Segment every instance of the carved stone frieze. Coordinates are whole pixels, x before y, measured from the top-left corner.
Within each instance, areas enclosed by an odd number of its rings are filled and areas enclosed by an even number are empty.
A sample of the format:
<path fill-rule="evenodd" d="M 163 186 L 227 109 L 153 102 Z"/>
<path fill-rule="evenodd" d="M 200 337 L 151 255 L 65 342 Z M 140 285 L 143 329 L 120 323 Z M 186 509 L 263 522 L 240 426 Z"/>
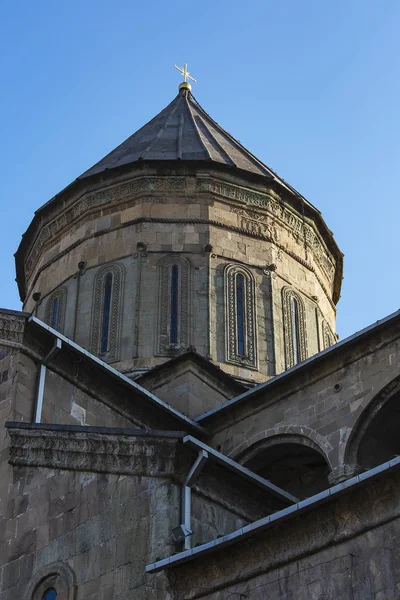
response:
<path fill-rule="evenodd" d="M 25 318 L 12 315 L 7 315 L 0 313 L 0 339 L 10 341 L 17 343 L 22 343 L 23 339 L 24 330 L 25 324 Z"/>
<path fill-rule="evenodd" d="M 82 471 L 110 473 L 140 476 L 165 477 L 172 475 L 178 470 L 177 438 L 144 436 L 122 435 L 115 435 L 104 433 L 20 429 L 10 428 L 10 464 L 17 466 L 31 466 Z"/>
<path fill-rule="evenodd" d="M 335 266 L 314 229 L 311 225 L 303 221 L 301 217 L 297 215 L 271 194 L 266 194 L 217 181 L 213 179 L 199 179 L 197 185 L 197 191 L 217 194 L 223 197 L 243 203 L 249 206 L 255 206 L 266 210 L 272 215 L 284 222 L 296 236 L 306 240 L 307 245 L 317 262 L 323 269 L 330 279 L 334 276 Z M 250 228 L 263 234 L 262 227 L 263 218 L 255 218 L 256 211 L 252 211 L 253 216 L 248 212 L 247 217 L 244 217 L 245 228 Z M 268 218 L 264 217 L 265 222 L 268 222 Z M 274 236 L 268 231 L 272 238 Z"/>
<path fill-rule="evenodd" d="M 46 243 L 59 234 L 65 227 L 69 227 L 75 220 L 80 218 L 87 212 L 104 206 L 110 204 L 117 203 L 127 197 L 145 193 L 164 192 L 184 192 L 186 185 L 186 179 L 183 177 L 143 177 L 105 189 L 87 193 L 80 198 L 71 206 L 67 208 L 64 212 L 42 227 L 40 232 L 33 245 L 26 261 L 25 266 L 27 277 L 31 274 Z"/>

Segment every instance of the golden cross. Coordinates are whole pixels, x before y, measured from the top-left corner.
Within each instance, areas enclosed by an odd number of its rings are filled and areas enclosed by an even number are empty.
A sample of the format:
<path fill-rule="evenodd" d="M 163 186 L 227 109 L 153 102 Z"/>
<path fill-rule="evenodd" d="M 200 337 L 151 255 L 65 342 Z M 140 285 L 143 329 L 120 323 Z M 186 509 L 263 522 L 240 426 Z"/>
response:
<path fill-rule="evenodd" d="M 176 65 L 173 66 L 182 74 L 184 78 L 184 82 L 186 83 L 188 78 L 194 82 L 197 80 L 190 76 L 189 72 L 187 70 L 187 65 L 185 62 L 184 67 L 183 69 L 182 69 Z"/>

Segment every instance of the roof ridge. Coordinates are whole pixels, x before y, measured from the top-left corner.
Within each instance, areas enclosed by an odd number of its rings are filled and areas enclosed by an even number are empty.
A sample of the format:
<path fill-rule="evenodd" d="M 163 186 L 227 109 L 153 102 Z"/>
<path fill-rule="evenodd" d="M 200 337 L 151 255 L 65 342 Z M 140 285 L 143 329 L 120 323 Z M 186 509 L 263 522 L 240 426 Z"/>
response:
<path fill-rule="evenodd" d="M 183 95 L 185 95 L 186 104 L 191 118 L 196 132 L 197 132 L 198 137 L 200 142 L 202 146 L 205 150 L 210 160 L 212 160 L 212 158 L 211 154 L 206 145 L 203 141 L 202 137 L 192 112 L 188 98 L 191 94 L 190 92 Z"/>
<path fill-rule="evenodd" d="M 180 94 L 169 104 L 167 108 L 171 107 L 171 110 L 163 125 L 161 126 L 159 131 L 142 153 L 141 159 L 145 157 L 145 156 L 151 149 L 160 138 L 168 126 L 179 105 L 181 101 L 181 96 Z"/>
<path fill-rule="evenodd" d="M 259 159 L 250 151 L 244 145 L 225 129 L 207 113 L 202 106 L 193 95 L 190 93 L 198 109 L 204 113 L 204 114 L 235 146 L 246 154 L 256 165 L 261 167 L 266 170 L 274 176 L 281 180 L 274 171 Z"/>

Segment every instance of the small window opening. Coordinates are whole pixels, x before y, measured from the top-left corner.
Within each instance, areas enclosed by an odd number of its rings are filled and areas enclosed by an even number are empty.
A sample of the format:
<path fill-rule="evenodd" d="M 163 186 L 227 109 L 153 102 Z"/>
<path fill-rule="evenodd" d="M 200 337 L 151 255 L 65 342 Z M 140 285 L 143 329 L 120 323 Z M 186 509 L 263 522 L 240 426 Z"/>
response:
<path fill-rule="evenodd" d="M 44 600 L 55 600 L 57 596 L 57 593 L 55 589 L 54 588 L 50 588 L 44 592 L 43 599 Z"/>
<path fill-rule="evenodd" d="M 57 327 L 58 320 L 59 304 L 59 298 L 60 297 L 56 296 L 53 301 L 51 315 L 51 322 L 50 324 L 52 328 L 56 329 Z"/>
<path fill-rule="evenodd" d="M 178 265 L 172 265 L 171 272 L 171 298 L 170 321 L 170 344 L 178 344 L 178 295 L 179 273 Z"/>
<path fill-rule="evenodd" d="M 103 354 L 107 352 L 108 348 L 109 334 L 110 321 L 111 303 L 112 279 L 112 274 L 108 273 L 105 278 L 104 288 L 103 305 L 103 313 L 101 334 L 101 346 L 100 350 Z"/>
<path fill-rule="evenodd" d="M 244 325 L 245 321 L 244 306 L 244 292 L 245 282 L 243 274 L 238 274 L 236 278 L 236 301 L 237 335 L 237 350 L 239 355 L 244 356 L 245 354 L 245 338 Z"/>
<path fill-rule="evenodd" d="M 300 346 L 299 323 L 299 309 L 297 300 L 293 297 L 291 300 L 292 326 L 293 351 L 294 366 L 299 363 L 300 357 Z"/>

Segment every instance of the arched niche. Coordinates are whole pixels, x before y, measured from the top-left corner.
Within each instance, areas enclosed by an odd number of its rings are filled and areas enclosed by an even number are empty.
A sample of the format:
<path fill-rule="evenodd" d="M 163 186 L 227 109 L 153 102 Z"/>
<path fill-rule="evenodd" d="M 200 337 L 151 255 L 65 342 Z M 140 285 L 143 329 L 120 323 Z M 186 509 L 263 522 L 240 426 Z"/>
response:
<path fill-rule="evenodd" d="M 400 454 L 400 437 L 399 433 L 400 413 L 400 378 L 396 378 L 384 388 L 368 405 L 361 414 L 348 441 L 345 457 L 345 464 L 354 465 L 356 471 L 364 471 L 390 460 Z"/>
<path fill-rule="evenodd" d="M 56 590 L 56 600 L 76 600 L 77 592 L 76 577 L 74 572 L 68 564 L 61 562 L 57 562 L 44 566 L 35 573 L 25 591 L 24 600 L 42 600 L 48 590 Z"/>
<path fill-rule="evenodd" d="M 329 481 L 330 467 L 327 459 L 319 446 L 311 440 L 303 436 L 290 434 L 283 434 L 261 441 L 248 449 L 242 456 L 240 462 L 249 469 L 300 499 L 304 499 L 320 492 L 330 487 Z"/>

